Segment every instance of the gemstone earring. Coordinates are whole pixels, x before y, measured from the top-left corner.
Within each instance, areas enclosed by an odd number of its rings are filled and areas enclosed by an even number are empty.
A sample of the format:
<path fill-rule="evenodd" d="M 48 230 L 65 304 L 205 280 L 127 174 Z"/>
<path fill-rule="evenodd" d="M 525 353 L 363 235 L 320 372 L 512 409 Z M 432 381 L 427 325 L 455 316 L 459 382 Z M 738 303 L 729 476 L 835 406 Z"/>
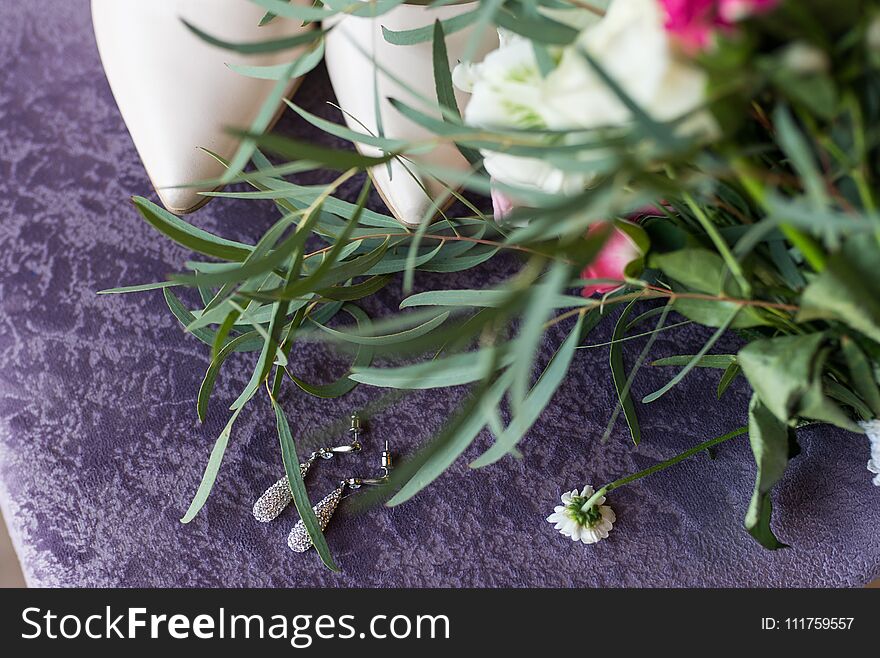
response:
<path fill-rule="evenodd" d="M 285 475 L 268 488 L 260 497 L 253 506 L 253 516 L 257 521 L 265 523 L 274 520 L 293 500 L 287 476 Z M 363 448 L 360 439 L 361 431 L 360 420 L 357 414 L 352 414 L 349 432 L 351 440 L 348 444 L 332 447 L 321 447 L 311 453 L 305 462 L 300 463 L 301 478 L 305 478 L 313 465 L 320 459 L 328 460 L 337 454 L 344 454 L 358 452 Z"/>
<path fill-rule="evenodd" d="M 337 488 L 313 507 L 316 516 L 322 531 L 326 528 L 345 492 L 346 487 L 352 490 L 358 489 L 364 486 L 383 486 L 388 480 L 392 466 L 392 457 L 387 440 L 381 458 L 381 475 L 377 478 L 367 478 L 351 477 L 340 481 Z M 313 544 L 303 521 L 299 520 L 290 532 L 287 542 L 290 549 L 298 553 L 306 552 Z"/>

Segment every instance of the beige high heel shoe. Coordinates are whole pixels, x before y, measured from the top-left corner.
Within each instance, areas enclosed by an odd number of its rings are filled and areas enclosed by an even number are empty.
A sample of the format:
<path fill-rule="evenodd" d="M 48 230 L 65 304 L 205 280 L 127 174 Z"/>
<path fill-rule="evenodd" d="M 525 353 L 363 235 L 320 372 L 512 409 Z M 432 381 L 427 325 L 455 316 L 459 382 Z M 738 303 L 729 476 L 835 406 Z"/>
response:
<path fill-rule="evenodd" d="M 384 137 L 424 142 L 433 134 L 405 117 L 388 102 L 388 97 L 395 98 L 423 111 L 439 116 L 435 108 L 428 107 L 382 71 L 382 66 L 419 94 L 430 99 L 436 99 L 431 41 L 407 46 L 392 45 L 383 38 L 382 25 L 395 32 L 432 25 L 435 19 L 444 20 L 474 9 L 475 2 L 434 8 L 412 5 L 402 5 L 377 18 L 348 17 L 331 19 L 332 27 L 327 35 L 325 60 L 333 87 L 349 128 L 362 133 L 378 134 L 375 93 L 377 89 Z M 405 225 L 415 226 L 431 213 L 433 200 L 444 194 L 446 186 L 435 178 L 419 175 L 399 161 L 392 161 L 390 169 L 383 165 L 372 169 L 371 175 L 379 192 L 392 214 Z M 442 144 L 412 159 L 438 166 L 465 171 L 470 166 L 454 145 Z M 471 27 L 447 36 L 447 50 L 451 67 L 456 65 L 464 53 L 472 33 Z M 495 30 L 484 30 L 473 58 L 476 62 L 498 45 Z M 359 143 L 357 148 L 366 155 L 380 155 L 380 149 Z M 462 112 L 467 100 L 467 95 L 456 91 L 458 104 Z M 379 66 L 378 83 L 374 85 L 374 57 Z"/>
<path fill-rule="evenodd" d="M 182 17 L 211 35 L 234 42 L 262 41 L 295 35 L 305 30 L 294 20 L 276 20 L 259 28 L 264 9 L 245 0 L 92 0 L 92 16 L 97 43 L 110 86 L 148 175 L 167 210 L 180 214 L 194 211 L 209 199 L 198 192 L 209 190 L 178 187 L 221 177 L 225 168 L 198 147 L 206 148 L 228 159 L 235 153 L 241 140 L 225 132 L 228 127 L 245 128 L 251 126 L 276 82 L 247 77 L 229 69 L 227 62 L 260 66 L 282 64 L 294 60 L 295 50 L 248 57 L 207 44 L 180 22 Z M 292 93 L 300 80 L 291 81 L 286 93 Z"/>

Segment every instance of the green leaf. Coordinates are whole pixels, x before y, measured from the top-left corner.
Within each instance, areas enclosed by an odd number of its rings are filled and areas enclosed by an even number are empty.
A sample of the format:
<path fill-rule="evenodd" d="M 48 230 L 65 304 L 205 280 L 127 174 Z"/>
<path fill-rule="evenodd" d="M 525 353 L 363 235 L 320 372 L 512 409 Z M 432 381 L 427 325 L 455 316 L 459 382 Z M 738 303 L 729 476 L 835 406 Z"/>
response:
<path fill-rule="evenodd" d="M 382 30 L 384 40 L 393 45 L 406 46 L 427 42 L 432 39 L 435 33 L 434 25 L 428 25 L 413 29 L 398 31 L 391 31 L 383 25 Z M 446 35 L 450 35 L 463 29 L 472 24 L 479 14 L 479 7 L 473 10 L 442 21 L 443 28 Z"/>
<path fill-rule="evenodd" d="M 353 143 L 373 146 L 388 151 L 400 151 L 406 148 L 408 142 L 404 140 L 381 137 L 353 130 L 344 125 L 340 125 L 311 113 L 286 99 L 286 104 L 295 112 L 308 122 L 322 131 Z"/>
<path fill-rule="evenodd" d="M 758 394 L 752 396 L 749 412 L 749 439 L 757 467 L 757 474 L 754 491 L 745 519 L 745 526 L 749 533 L 764 547 L 770 549 L 786 548 L 775 536 L 770 527 L 772 508 L 770 492 L 774 485 L 781 479 L 796 444 L 794 438 L 793 431 L 762 403 Z"/>
<path fill-rule="evenodd" d="M 235 410 L 242 408 L 255 394 L 267 376 L 279 347 L 278 338 L 281 328 L 280 324 L 283 320 L 283 317 L 279 319 L 279 315 L 286 313 L 286 305 L 282 302 L 276 302 L 273 308 L 273 318 L 269 330 L 264 338 L 263 348 L 248 383 L 237 399 L 233 403 L 229 409 Z"/>
<path fill-rule="evenodd" d="M 735 281 L 728 279 L 728 270 L 722 258 L 716 253 L 705 249 L 693 248 L 685 248 L 670 252 L 652 255 L 649 260 L 650 267 L 662 270 L 667 276 L 681 284 L 691 291 L 715 297 L 738 297 L 741 293 Z M 730 326 L 734 328 L 743 328 L 766 325 L 767 322 L 756 307 L 733 301 L 707 299 L 677 298 L 674 303 L 674 309 L 689 319 L 708 326 L 719 327 L 726 323 L 737 307 L 741 309 Z"/>
<path fill-rule="evenodd" d="M 312 70 L 323 60 L 325 47 L 322 39 L 316 46 L 296 60 L 292 67 L 290 63 L 262 66 L 253 66 L 231 63 L 226 63 L 230 69 L 241 75 L 258 79 L 275 80 L 286 79 L 303 76 Z"/>
<path fill-rule="evenodd" d="M 254 248 L 248 245 L 220 238 L 193 226 L 172 214 L 143 197 L 136 196 L 132 199 L 136 208 L 148 223 L 174 241 L 196 252 L 228 261 L 243 261 Z"/>
<path fill-rule="evenodd" d="M 705 249 L 695 248 L 687 248 L 665 253 L 653 254 L 650 259 L 650 267 L 662 270 L 667 275 L 685 286 L 689 289 L 697 292 L 716 295 L 722 291 L 727 269 L 722 258 L 716 253 Z"/>
<path fill-rule="evenodd" d="M 404 271 L 408 268 L 418 268 L 425 265 L 441 254 L 444 245 L 441 242 L 437 247 L 417 256 L 410 258 L 409 254 L 402 256 L 389 256 L 382 259 L 364 273 L 373 275 L 380 274 L 386 274 Z"/>
<path fill-rule="evenodd" d="M 451 115 L 460 120 L 461 116 L 454 90 L 451 71 L 449 65 L 445 36 L 442 24 L 439 20 L 435 20 L 433 40 L 433 66 L 436 94 L 439 105 L 447 111 L 443 114 Z M 474 164 L 481 161 L 482 157 L 479 151 L 456 144 L 458 149 L 469 163 Z M 480 38 L 487 27 L 479 19 L 468 43 L 468 48 Z M 484 9 L 497 2 L 497 0 L 482 3 L 478 11 L 482 14 Z M 473 53 L 469 50 L 462 58 L 463 61 L 469 61 Z M 489 10 L 494 13 L 494 7 Z"/>
<path fill-rule="evenodd" d="M 355 334 L 336 330 L 318 323 L 314 323 L 323 331 L 341 341 L 361 345 L 387 346 L 402 343 L 426 335 L 445 322 L 449 316 L 449 312 L 444 312 L 424 323 L 405 331 L 383 335 L 369 335 Z"/>
<path fill-rule="evenodd" d="M 734 319 L 727 327 L 735 329 L 744 329 L 759 326 L 764 326 L 769 324 L 755 307 L 733 302 L 682 298 L 678 298 L 673 303 L 673 309 L 690 320 L 709 327 L 720 327 L 726 324 L 733 313 L 739 310 Z"/>
<path fill-rule="evenodd" d="M 328 169 L 339 171 L 346 171 L 352 169 L 364 169 L 384 164 L 397 157 L 397 153 L 390 153 L 380 156 L 365 156 L 353 151 L 342 150 L 320 146 L 273 134 L 233 131 L 235 134 L 253 141 L 256 145 L 270 152 L 293 161 L 309 161 Z"/>
<path fill-rule="evenodd" d="M 395 368 L 362 368 L 354 369 L 351 378 L 355 381 L 374 386 L 405 389 L 420 389 L 439 388 L 471 383 L 487 377 L 494 368 L 506 367 L 516 359 L 516 353 L 505 346 L 484 348 L 475 352 L 460 353 L 443 358 Z"/>
<path fill-rule="evenodd" d="M 739 351 L 737 361 L 763 405 L 783 423 L 792 423 L 798 418 L 807 418 L 830 423 L 860 433 L 859 427 L 832 401 L 824 395 L 822 383 L 822 372 L 829 353 L 826 333 L 815 333 L 754 340 Z"/>
<path fill-rule="evenodd" d="M 851 375 L 854 387 L 867 404 L 876 417 L 880 417 L 880 392 L 869 360 L 855 341 L 847 336 L 843 336 L 840 340 L 843 355 Z"/>
<path fill-rule="evenodd" d="M 226 450 L 232 429 L 240 411 L 238 408 L 231 416 L 224 429 L 217 439 L 210 455 L 206 468 L 199 486 L 193 500 L 180 522 L 186 524 L 191 522 L 202 508 L 207 500 L 215 481 Z"/>
<path fill-rule="evenodd" d="M 172 313 L 184 327 L 194 336 L 207 345 L 213 346 L 215 337 L 215 332 L 204 328 L 198 328 L 191 330 L 187 329 L 196 319 L 184 305 L 176 295 L 167 288 L 162 291 L 165 301 Z"/>
<path fill-rule="evenodd" d="M 315 514 L 302 478 L 295 444 L 286 418 L 283 411 L 277 401 L 272 398 L 272 405 L 275 413 L 277 430 L 279 438 L 284 466 L 296 508 L 321 559 L 328 569 L 338 572 L 339 568 L 334 562 L 319 522 Z"/>
<path fill-rule="evenodd" d="M 323 298 L 341 301 L 352 301 L 364 298 L 374 294 L 388 285 L 391 281 L 390 275 L 377 275 L 369 278 L 357 284 L 346 286 L 337 286 L 321 289 L 315 292 Z"/>
<path fill-rule="evenodd" d="M 329 257 L 311 276 L 305 277 L 285 286 L 264 291 L 243 293 L 252 298 L 269 301 L 279 299 L 295 299 L 304 295 L 362 275 L 370 273 L 373 268 L 382 261 L 388 248 L 388 240 L 381 243 L 376 249 L 364 255 L 342 263 L 332 268 L 328 267 L 333 261 Z"/>
<path fill-rule="evenodd" d="M 320 30 L 310 30 L 292 36 L 255 42 L 232 42 L 215 37 L 196 27 L 184 19 L 180 19 L 187 28 L 202 40 L 211 45 L 224 49 L 247 55 L 254 54 L 272 53 L 290 49 L 314 42 L 323 37 L 324 32 Z"/>
<path fill-rule="evenodd" d="M 573 42 L 578 36 L 578 31 L 567 25 L 542 16 L 538 13 L 528 17 L 521 11 L 515 14 L 505 8 L 520 3 L 512 3 L 508 1 L 503 9 L 495 14 L 495 22 L 497 26 L 504 28 L 538 43 L 554 45 L 567 45 Z"/>
<path fill-rule="evenodd" d="M 828 205 L 828 200 L 825 183 L 819 171 L 807 140 L 797 127 L 787 107 L 779 105 L 774 112 L 773 119 L 777 134 L 778 142 L 789 158 L 794 168 L 800 176 L 809 197 L 814 205 L 822 207 Z"/>
<path fill-rule="evenodd" d="M 733 362 L 725 369 L 720 380 L 716 390 L 717 399 L 721 400 L 721 398 L 732 383 L 741 372 L 740 366 L 735 362 Z"/>
<path fill-rule="evenodd" d="M 430 291 L 412 295 L 404 299 L 400 304 L 400 309 L 422 306 L 441 306 L 464 307 L 474 306 L 479 307 L 502 307 L 511 299 L 511 292 L 507 290 L 478 290 L 450 290 Z"/>
<path fill-rule="evenodd" d="M 736 362 L 736 355 L 706 355 L 697 359 L 698 355 L 677 355 L 656 360 L 650 365 L 659 367 L 666 366 L 683 366 L 687 365 L 696 359 L 695 367 L 722 369 L 727 369 Z"/>
<path fill-rule="evenodd" d="M 197 284 L 209 287 L 213 287 L 228 283 L 241 282 L 271 272 L 289 258 L 292 253 L 304 244 L 308 231 L 295 230 L 273 249 L 276 241 L 280 236 L 290 225 L 289 218 L 284 218 L 268 231 L 254 250 L 240 266 L 225 268 L 221 271 L 194 275 L 182 274 L 172 275 L 171 279 L 186 284 L 193 285 Z"/>
<path fill-rule="evenodd" d="M 519 413 L 529 387 L 534 365 L 534 360 L 544 334 L 544 326 L 552 314 L 554 300 L 569 280 L 569 264 L 557 261 L 550 268 L 537 285 L 531 289 L 531 297 L 522 321 L 520 330 L 513 348 L 518 356 L 511 366 L 513 378 L 508 397 L 514 413 Z"/>
<path fill-rule="evenodd" d="M 843 249 L 829 258 L 825 269 L 815 277 L 802 294 L 797 321 L 802 322 L 820 319 L 836 319 L 875 341 L 880 341 L 880 287 L 876 283 L 876 265 L 880 260 L 880 253 L 872 236 L 859 236 L 848 239 Z"/>
<path fill-rule="evenodd" d="M 460 290 L 447 290 L 429 291 L 412 295 L 404 299 L 400 305 L 400 309 L 422 306 L 466 307 L 495 308 L 502 308 L 512 301 L 515 295 L 509 290 L 501 289 L 497 290 L 464 289 Z M 600 304 L 595 300 L 569 295 L 555 295 L 552 308 L 588 307 L 596 307 Z"/>
<path fill-rule="evenodd" d="M 538 380 L 524 401 L 519 412 L 514 416 L 509 425 L 497 438 L 493 446 L 471 464 L 471 468 L 480 468 L 494 463 L 515 449 L 516 445 L 537 420 L 549 403 L 564 380 L 576 351 L 584 324 L 584 314 L 579 314 L 577 321 L 569 335 L 555 353 Z"/>
<path fill-rule="evenodd" d="M 470 62 L 478 50 L 487 30 L 494 20 L 499 8 L 504 5 L 505 0 L 482 0 L 478 5 L 478 13 L 463 51 L 460 57 L 460 61 Z M 439 21 L 435 23 L 434 46 L 437 47 L 439 30 L 439 39 L 445 40 Z M 445 43 L 443 49 L 445 55 Z"/>
<path fill-rule="evenodd" d="M 438 477 L 466 450 L 487 423 L 489 411 L 497 408 L 510 382 L 510 373 L 505 371 L 492 385 L 472 396 L 461 410 L 444 428 L 438 437 L 420 454 L 401 473 L 405 478 L 411 470 L 416 469 L 406 483 L 388 502 L 388 506 L 395 506 L 407 501 L 430 484 Z"/>
<path fill-rule="evenodd" d="M 481 245 L 471 254 L 453 258 L 448 260 L 441 258 L 433 259 L 426 263 L 417 266 L 418 270 L 430 272 L 448 273 L 462 271 L 471 269 L 488 261 L 498 253 L 499 249 Z"/>
<path fill-rule="evenodd" d="M 228 357 L 242 346 L 259 340 L 262 344 L 262 340 L 255 331 L 239 336 L 226 343 L 212 359 L 201 384 L 197 399 L 197 414 L 200 421 L 205 422 L 209 401 L 217 376 L 222 365 Z"/>
<path fill-rule="evenodd" d="M 615 325 L 609 350 L 609 362 L 613 380 L 620 407 L 623 411 L 634 445 L 638 445 L 640 441 L 640 427 L 633 400 L 628 385 L 628 380 L 623 359 L 621 339 L 624 337 L 626 322 L 636 303 L 635 299 L 624 308 Z"/>
<path fill-rule="evenodd" d="M 688 364 L 686 364 L 678 374 L 664 386 L 643 398 L 642 403 L 648 403 L 653 402 L 662 396 L 676 385 L 697 365 L 698 361 L 704 357 L 709 350 L 726 331 L 735 319 L 739 309 L 734 309 L 725 322 L 722 323 L 700 350 Z"/>
<path fill-rule="evenodd" d="M 99 291 L 95 294 L 101 295 L 112 294 L 123 294 L 147 291 L 178 286 L 182 284 L 171 281 L 164 281 L 162 282 L 158 282 L 141 284 L 119 287 Z"/>
<path fill-rule="evenodd" d="M 448 62 L 448 57 L 443 27 L 439 20 L 434 21 L 433 47 L 432 58 L 435 87 L 438 103 L 460 118 L 461 116 L 453 86 L 452 77 Z M 484 9 L 481 5 L 480 10 Z"/>
<path fill-rule="evenodd" d="M 218 329 L 212 346 L 211 359 L 215 359 L 223 347 L 229 334 L 233 329 L 241 314 L 237 309 L 231 310 Z"/>
<path fill-rule="evenodd" d="M 291 4 L 289 0 L 250 0 L 251 2 L 267 9 L 267 13 L 263 17 L 259 25 L 262 27 L 270 22 L 278 16 L 288 19 L 298 20 L 304 22 L 320 21 L 333 16 L 333 12 L 323 8 L 318 3 L 314 6 L 302 5 L 298 3 Z"/>
<path fill-rule="evenodd" d="M 351 370 L 335 381 L 328 384 L 311 384 L 294 375 L 287 367 L 286 372 L 293 382 L 301 389 L 311 395 L 321 398 L 336 398 L 346 394 L 357 386 L 357 382 L 350 378 Z M 355 319 L 359 331 L 369 332 L 372 322 L 363 310 L 352 304 L 346 304 L 341 308 Z M 353 361 L 351 368 L 368 368 L 373 360 L 373 348 L 368 345 L 360 345 Z M 309 317 L 320 325 L 322 319 Z"/>

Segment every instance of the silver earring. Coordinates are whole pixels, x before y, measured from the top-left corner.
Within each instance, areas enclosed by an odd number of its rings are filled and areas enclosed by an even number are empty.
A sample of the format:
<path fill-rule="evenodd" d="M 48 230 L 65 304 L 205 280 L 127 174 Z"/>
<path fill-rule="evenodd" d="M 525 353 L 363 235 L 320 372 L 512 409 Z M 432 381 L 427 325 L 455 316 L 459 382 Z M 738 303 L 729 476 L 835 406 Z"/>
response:
<path fill-rule="evenodd" d="M 352 490 L 358 489 L 364 486 L 381 486 L 387 483 L 392 466 L 392 457 L 386 440 L 381 459 L 381 475 L 376 478 L 365 478 L 351 477 L 340 481 L 337 488 L 318 503 L 313 508 L 322 531 L 325 529 L 343 497 L 346 487 Z M 287 542 L 290 549 L 298 553 L 306 552 L 313 544 L 304 523 L 300 519 L 290 531 Z"/>
<path fill-rule="evenodd" d="M 267 523 L 278 517 L 293 500 L 287 476 L 285 475 L 268 488 L 255 503 L 252 510 L 254 518 L 260 522 Z M 358 452 L 363 448 L 360 439 L 361 431 L 360 420 L 357 414 L 352 414 L 349 431 L 350 443 L 333 447 L 321 447 L 311 453 L 305 462 L 300 463 L 301 478 L 305 478 L 318 459 L 330 460 L 334 455 Z"/>

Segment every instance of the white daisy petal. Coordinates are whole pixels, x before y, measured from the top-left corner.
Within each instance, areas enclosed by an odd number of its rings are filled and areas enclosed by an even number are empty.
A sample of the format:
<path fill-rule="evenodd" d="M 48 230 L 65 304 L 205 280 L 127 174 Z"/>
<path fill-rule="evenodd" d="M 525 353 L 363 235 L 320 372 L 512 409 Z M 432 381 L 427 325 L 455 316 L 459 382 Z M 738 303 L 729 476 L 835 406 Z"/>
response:
<path fill-rule="evenodd" d="M 859 422 L 861 426 L 865 431 L 866 435 L 870 443 L 870 452 L 871 458 L 867 464 L 867 468 L 871 473 L 878 474 L 872 481 L 874 485 L 880 487 L 880 419 Z"/>
<path fill-rule="evenodd" d="M 596 491 L 591 485 L 585 485 L 578 493 L 577 489 L 562 494 L 561 499 L 564 505 L 554 507 L 554 511 L 546 520 L 554 525 L 554 528 L 564 536 L 571 538 L 575 542 L 580 541 L 585 544 L 593 544 L 608 537 L 617 516 L 610 507 L 604 504 L 605 496 L 601 497 L 587 508 L 587 503 Z"/>

